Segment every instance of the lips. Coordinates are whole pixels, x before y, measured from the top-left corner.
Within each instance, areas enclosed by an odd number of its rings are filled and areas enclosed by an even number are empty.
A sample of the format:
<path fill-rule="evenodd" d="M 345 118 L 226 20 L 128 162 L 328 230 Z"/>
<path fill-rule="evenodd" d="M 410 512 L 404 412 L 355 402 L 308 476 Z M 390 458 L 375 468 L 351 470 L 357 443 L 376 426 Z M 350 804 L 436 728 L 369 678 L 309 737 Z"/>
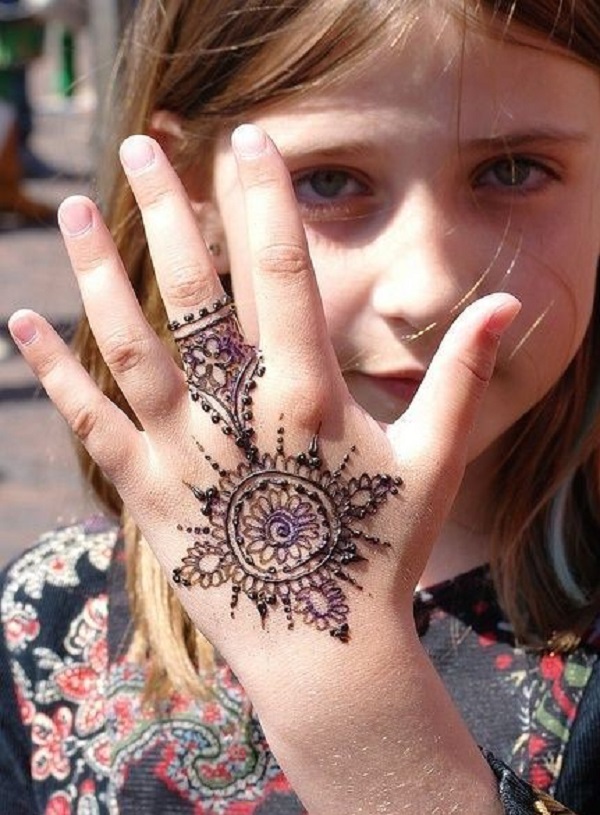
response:
<path fill-rule="evenodd" d="M 423 373 L 401 373 L 384 375 L 374 374 L 368 374 L 369 378 L 376 386 L 389 395 L 407 402 L 412 401 L 424 377 Z"/>
<path fill-rule="evenodd" d="M 376 420 L 385 423 L 392 423 L 402 415 L 412 401 L 425 376 L 425 369 L 417 367 L 395 371 L 375 371 L 363 370 L 346 371 L 344 375 L 350 391 L 356 402 Z"/>

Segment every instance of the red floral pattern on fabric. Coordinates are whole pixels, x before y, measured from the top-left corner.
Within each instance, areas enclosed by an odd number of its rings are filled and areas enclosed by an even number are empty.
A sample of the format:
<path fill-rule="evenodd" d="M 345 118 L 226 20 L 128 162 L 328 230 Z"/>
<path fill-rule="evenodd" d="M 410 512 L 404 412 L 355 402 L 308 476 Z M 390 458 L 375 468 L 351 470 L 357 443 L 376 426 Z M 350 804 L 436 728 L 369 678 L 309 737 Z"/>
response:
<path fill-rule="evenodd" d="M 244 812 L 251 813 L 274 791 L 292 794 L 289 784 L 271 755 L 247 698 L 227 667 L 219 667 L 208 691 L 213 695 L 206 700 L 194 700 L 175 693 L 158 711 L 142 706 L 141 699 L 145 677 L 141 667 L 123 658 L 110 667 L 108 720 L 114 724 L 113 741 L 113 775 L 118 797 L 126 791 L 132 772 L 145 766 L 151 774 L 183 806 L 181 811 L 201 815 L 233 815 Z M 294 813 L 302 811 L 297 803 Z"/>
<path fill-rule="evenodd" d="M 32 744 L 34 745 L 32 759 L 32 775 L 34 780 L 43 781 L 51 775 L 62 782 L 70 775 L 70 762 L 65 750 L 68 740 L 72 733 L 73 716 L 69 708 L 59 707 L 51 717 L 39 712 L 34 715 L 32 726 Z"/>
<path fill-rule="evenodd" d="M 145 669 L 122 656 L 109 666 L 108 569 L 121 559 L 112 557 L 118 531 L 101 523 L 67 528 L 42 541 L 11 568 L 2 600 L 2 615 L 22 724 L 29 730 L 31 743 L 31 775 L 38 800 L 45 800 L 44 815 L 107 815 L 114 812 L 164 811 L 174 812 L 225 815 L 254 812 L 272 792 L 278 795 L 277 812 L 300 813 L 301 808 L 271 754 L 245 694 L 227 667 L 220 668 L 214 678 L 211 698 L 203 702 L 176 693 L 156 711 L 142 705 Z M 130 804 L 128 783 L 141 775 L 150 806 Z M 88 591 L 92 578 L 98 592 Z M 117 597 L 116 608 L 127 609 Z M 129 619 L 121 620 L 125 630 Z M 56 635 L 62 624 L 64 633 Z"/>
<path fill-rule="evenodd" d="M 38 547 L 23 556 L 9 571 L 0 607 L 20 718 L 31 742 L 30 764 L 35 796 L 44 815 L 137 815 L 142 812 L 195 815 L 249 815 L 256 812 L 298 815 L 304 811 L 270 752 L 246 695 L 228 667 L 218 668 L 208 700 L 200 701 L 176 693 L 156 711 L 142 705 L 145 667 L 128 661 L 122 646 L 129 628 L 123 574 L 119 576 L 120 553 L 111 561 L 118 531 L 101 521 L 70 527 L 45 538 Z M 451 593 L 457 603 L 448 602 L 445 588 L 417 596 L 414 613 L 426 647 L 435 646 L 434 663 L 447 683 L 456 673 L 458 685 L 472 696 L 456 700 L 464 715 L 478 698 L 485 707 L 480 718 L 495 724 L 511 719 L 511 739 L 498 742 L 509 763 L 528 781 L 551 792 L 561 769 L 562 756 L 597 654 L 581 649 L 569 657 L 528 654 L 518 647 L 495 601 L 488 575 L 483 570 L 458 578 Z M 484 682 L 485 693 L 472 692 L 467 676 Z M 600 643 L 600 628 L 589 633 Z"/>
<path fill-rule="evenodd" d="M 538 663 L 538 678 L 531 683 L 527 696 L 528 706 L 528 715 L 523 717 L 523 721 L 529 721 L 528 729 L 513 750 L 511 758 L 513 763 L 527 767 L 525 778 L 532 785 L 545 792 L 552 791 L 562 765 L 563 756 L 582 695 L 592 670 L 592 661 L 578 661 L 577 657 L 554 654 L 543 654 Z M 512 663 L 498 669 L 506 672 L 508 680 L 518 685 L 523 684 L 522 668 L 511 672 Z"/>
<path fill-rule="evenodd" d="M 29 643 L 36 639 L 39 633 L 39 624 L 35 610 L 33 607 L 19 603 L 15 603 L 5 624 L 5 633 L 7 644 L 10 650 L 16 652 L 23 650 Z"/>
<path fill-rule="evenodd" d="M 63 792 L 59 792 L 53 794 L 50 798 L 45 811 L 45 815 L 72 815 L 73 810 L 72 809 L 70 796 Z"/>
<path fill-rule="evenodd" d="M 13 656 L 12 670 L 22 723 L 30 731 L 31 749 L 30 764 L 32 783 L 42 785 L 47 797 L 44 815 L 91 815 L 108 811 L 106 789 L 110 764 L 110 746 L 106 736 L 104 700 L 107 665 L 107 642 L 108 600 L 106 592 L 87 598 L 82 594 L 71 621 L 63 620 L 67 627 L 66 636 L 49 647 L 47 635 L 42 626 L 45 592 L 80 586 L 80 570 L 85 571 L 93 561 L 95 569 L 107 570 L 116 537 L 115 529 L 102 522 L 95 529 L 93 521 L 91 527 L 81 526 L 69 527 L 45 539 L 16 563 L 9 572 L 1 608 L 7 648 Z"/>
<path fill-rule="evenodd" d="M 581 649 L 570 655 L 529 652 L 516 645 L 512 631 L 498 605 L 488 569 L 481 568 L 420 594 L 416 597 L 416 618 L 423 635 L 423 641 L 444 681 L 451 682 L 452 676 L 485 677 L 487 716 L 497 740 L 492 752 L 514 768 L 524 780 L 544 792 L 553 792 L 561 769 L 565 751 L 580 702 L 598 656 L 597 652 Z M 471 697 L 467 684 L 463 681 L 455 697 L 458 706 L 467 717 L 471 708 L 478 700 Z M 509 724 L 514 738 L 501 737 L 502 726 L 497 722 Z M 491 746 L 484 740 L 480 740 L 487 747 Z"/>

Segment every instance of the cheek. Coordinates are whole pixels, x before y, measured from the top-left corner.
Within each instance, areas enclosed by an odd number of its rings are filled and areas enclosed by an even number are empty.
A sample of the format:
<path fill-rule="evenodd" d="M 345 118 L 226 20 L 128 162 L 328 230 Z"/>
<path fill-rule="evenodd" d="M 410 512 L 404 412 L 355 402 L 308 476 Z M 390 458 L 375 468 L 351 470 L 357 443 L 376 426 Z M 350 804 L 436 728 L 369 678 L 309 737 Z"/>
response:
<path fill-rule="evenodd" d="M 518 269 L 508 289 L 521 299 L 524 307 L 502 342 L 495 375 L 485 396 L 480 415 L 470 443 L 469 460 L 475 459 L 539 401 L 561 377 L 580 347 L 592 315 L 597 262 L 589 252 L 584 264 L 579 265 L 562 258 L 562 266 L 556 262 L 552 271 L 540 263 L 525 264 Z"/>
<path fill-rule="evenodd" d="M 598 263 L 598 247 L 593 236 L 588 235 L 583 239 L 580 233 L 566 228 L 549 235 L 547 231 L 544 240 L 524 246 L 521 257 L 505 286 L 522 301 L 522 310 L 503 343 L 503 357 L 514 354 L 516 361 L 522 356 L 529 357 L 534 373 L 550 379 L 549 387 L 553 384 L 577 351 L 586 332 L 592 312 Z"/>
<path fill-rule="evenodd" d="M 369 262 L 364 251 L 360 249 L 349 250 L 326 239 L 315 233 L 308 227 L 306 231 L 310 255 L 328 328 L 328 333 L 338 358 L 342 362 L 355 352 L 358 338 L 362 334 L 361 325 L 369 311 L 370 293 Z"/>

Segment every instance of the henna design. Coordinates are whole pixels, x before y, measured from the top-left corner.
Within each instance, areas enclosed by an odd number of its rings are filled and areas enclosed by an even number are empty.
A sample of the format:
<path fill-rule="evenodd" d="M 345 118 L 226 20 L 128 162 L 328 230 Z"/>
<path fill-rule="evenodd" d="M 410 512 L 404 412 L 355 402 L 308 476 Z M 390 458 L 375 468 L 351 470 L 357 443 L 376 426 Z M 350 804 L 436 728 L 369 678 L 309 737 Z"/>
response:
<path fill-rule="evenodd" d="M 200 403 L 203 410 L 211 415 L 213 423 L 220 424 L 224 435 L 233 435 L 238 446 L 243 449 L 247 458 L 251 460 L 257 456 L 257 450 L 251 439 L 254 433 L 249 423 L 252 419 L 252 399 L 250 392 L 256 385 L 256 378 L 265 374 L 259 351 L 253 346 L 246 343 L 241 332 L 232 300 L 226 295 L 214 302 L 210 308 L 202 308 L 196 313 L 185 314 L 181 321 L 174 320 L 167 324 L 178 347 L 192 400 Z"/>
<path fill-rule="evenodd" d="M 264 454 L 242 463 L 233 471 L 225 471 L 197 444 L 204 457 L 219 474 L 218 486 L 204 490 L 187 484 L 202 506 L 201 513 L 210 520 L 205 526 L 177 526 L 195 539 L 179 566 L 173 572 L 173 581 L 186 587 L 200 586 L 207 589 L 228 582 L 232 584 L 231 611 L 232 618 L 241 593 L 255 605 L 263 623 L 271 610 L 280 605 L 292 629 L 296 617 L 344 642 L 349 640 L 349 607 L 342 583 L 347 582 L 357 589 L 362 588 L 346 568 L 367 559 L 361 551 L 361 543 L 375 547 L 390 546 L 386 542 L 361 530 L 361 522 L 374 515 L 389 496 L 397 494 L 401 479 L 382 474 L 347 477 L 346 471 L 354 446 L 334 471 L 324 470 L 319 451 L 318 435 L 314 436 L 307 451 L 295 456 L 285 456 L 283 428 L 279 428 L 275 456 Z"/>

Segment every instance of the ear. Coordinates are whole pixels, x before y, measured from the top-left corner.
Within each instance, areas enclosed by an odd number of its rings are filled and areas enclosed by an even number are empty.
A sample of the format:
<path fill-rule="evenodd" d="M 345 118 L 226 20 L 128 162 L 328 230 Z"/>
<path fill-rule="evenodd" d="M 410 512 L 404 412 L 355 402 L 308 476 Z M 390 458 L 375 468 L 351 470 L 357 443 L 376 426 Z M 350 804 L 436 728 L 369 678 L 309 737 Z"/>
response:
<path fill-rule="evenodd" d="M 212 185 L 207 179 L 210 175 L 205 169 L 192 164 L 179 174 L 189 199 L 192 208 L 197 218 L 200 229 L 212 258 L 215 269 L 219 275 L 229 274 L 229 261 L 224 231 L 220 214 L 212 196 Z M 153 113 L 150 122 L 149 135 L 158 142 L 170 161 L 175 162 L 184 139 L 184 127 L 182 118 L 170 111 L 158 110 Z"/>

